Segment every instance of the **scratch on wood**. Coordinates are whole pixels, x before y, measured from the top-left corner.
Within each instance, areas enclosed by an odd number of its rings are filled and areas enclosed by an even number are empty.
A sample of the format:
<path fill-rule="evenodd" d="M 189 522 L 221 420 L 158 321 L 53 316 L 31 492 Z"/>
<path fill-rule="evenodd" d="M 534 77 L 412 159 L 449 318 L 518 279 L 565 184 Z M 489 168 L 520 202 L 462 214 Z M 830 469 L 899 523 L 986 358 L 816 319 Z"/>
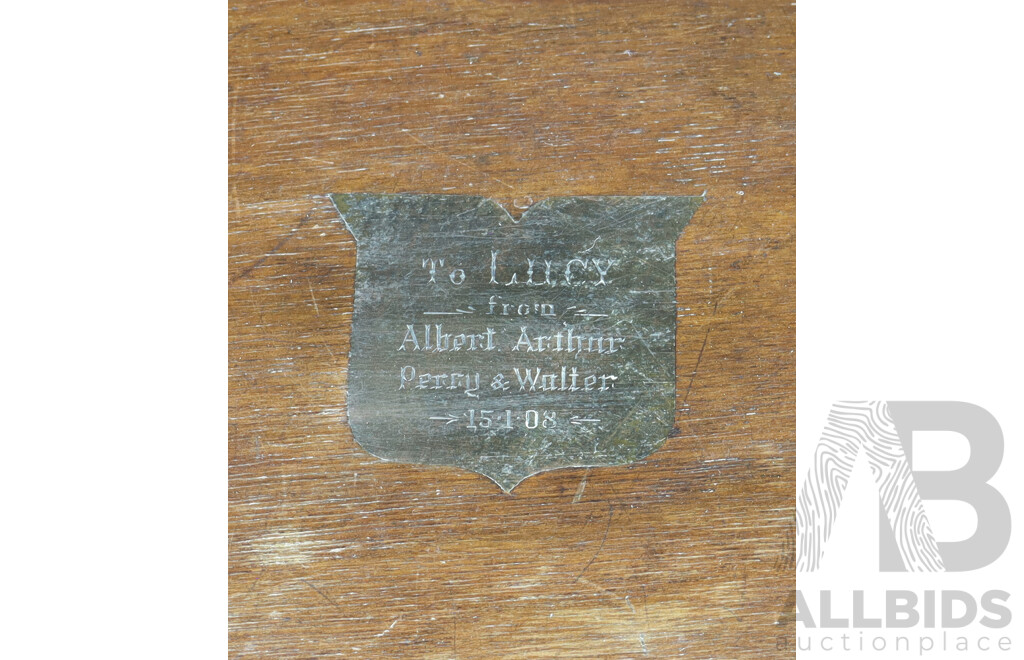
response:
<path fill-rule="evenodd" d="M 515 190 L 515 188 L 494 176 L 489 174 L 474 166 L 466 162 L 461 161 L 438 149 L 417 137 L 407 129 L 400 129 L 403 133 L 419 144 L 445 158 L 459 165 L 472 170 L 477 173 L 488 177 L 500 184 L 511 190 Z"/>
<path fill-rule="evenodd" d="M 395 627 L 398 622 L 403 618 L 400 616 L 391 623 L 390 626 L 380 633 L 376 634 L 375 637 L 382 637 Z"/>
<path fill-rule="evenodd" d="M 320 315 L 319 309 L 316 298 L 311 285 L 311 282 L 307 281 L 308 286 L 311 297 L 317 317 L 321 316 Z"/>
<path fill-rule="evenodd" d="M 586 486 L 588 476 L 590 472 L 590 468 L 587 468 L 584 473 L 573 499 L 573 504 L 576 504 L 580 501 Z"/>
<path fill-rule="evenodd" d="M 306 585 L 314 591 L 330 604 L 337 610 L 341 611 L 342 609 L 338 603 L 331 598 L 324 592 L 318 588 L 310 582 L 303 579 L 299 580 Z"/>
<path fill-rule="evenodd" d="M 306 225 L 313 216 L 312 211 L 305 215 L 289 233 L 280 239 L 276 245 L 268 252 L 262 256 L 235 276 L 229 280 L 229 284 L 233 284 L 246 277 L 262 265 L 272 256 L 281 250 L 288 242 L 292 237 L 295 231 Z"/>
<path fill-rule="evenodd" d="M 683 398 L 683 402 L 684 406 L 688 402 L 688 397 L 698 371 L 708 340 L 711 330 L 710 326 L 706 332 L 702 345 L 699 351 L 695 366 Z"/>
<path fill-rule="evenodd" d="M 609 511 L 607 525 L 602 539 L 596 552 L 583 568 L 572 583 L 576 584 L 594 562 L 602 550 L 607 540 L 609 534 L 614 512 L 614 504 L 609 503 Z"/>

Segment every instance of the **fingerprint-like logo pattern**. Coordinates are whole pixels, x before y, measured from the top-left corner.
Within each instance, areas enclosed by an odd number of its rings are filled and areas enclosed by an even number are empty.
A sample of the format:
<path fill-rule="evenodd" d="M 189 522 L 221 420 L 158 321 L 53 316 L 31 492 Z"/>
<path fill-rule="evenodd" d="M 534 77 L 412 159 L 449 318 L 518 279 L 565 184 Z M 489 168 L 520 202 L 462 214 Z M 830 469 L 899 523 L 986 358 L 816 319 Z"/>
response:
<path fill-rule="evenodd" d="M 824 547 L 832 531 L 855 462 L 862 449 L 867 456 L 872 476 L 879 490 L 880 501 L 894 532 L 895 541 L 906 570 L 915 572 L 944 571 L 943 563 L 908 461 L 886 402 L 836 402 L 830 411 L 827 424 L 815 452 L 813 463 L 801 489 L 797 505 L 797 570 L 814 571 L 819 568 L 824 552 Z"/>

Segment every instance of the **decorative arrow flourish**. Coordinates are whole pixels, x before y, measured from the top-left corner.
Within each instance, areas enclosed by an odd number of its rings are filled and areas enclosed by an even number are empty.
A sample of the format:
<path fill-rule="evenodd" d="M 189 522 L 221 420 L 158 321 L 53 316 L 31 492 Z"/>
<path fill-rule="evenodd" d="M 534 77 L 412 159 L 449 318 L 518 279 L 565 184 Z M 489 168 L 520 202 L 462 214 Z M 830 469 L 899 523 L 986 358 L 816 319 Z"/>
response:
<path fill-rule="evenodd" d="M 424 312 L 424 315 L 459 315 L 472 314 L 476 311 L 472 306 L 468 306 L 468 309 L 465 310 L 457 308 L 455 312 Z"/>

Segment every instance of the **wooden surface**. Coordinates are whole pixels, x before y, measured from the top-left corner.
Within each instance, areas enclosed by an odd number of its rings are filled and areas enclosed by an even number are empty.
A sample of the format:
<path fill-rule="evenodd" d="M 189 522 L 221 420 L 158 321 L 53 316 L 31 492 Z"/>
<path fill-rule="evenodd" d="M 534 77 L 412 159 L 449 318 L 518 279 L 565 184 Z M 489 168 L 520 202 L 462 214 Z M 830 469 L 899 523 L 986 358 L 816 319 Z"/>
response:
<path fill-rule="evenodd" d="M 230 631 L 232 657 L 353 657 L 384 658 L 619 657 L 767 658 L 792 656 L 795 380 L 794 219 L 794 8 L 789 2 L 426 2 L 397 0 L 372 2 L 239 2 L 230 7 Z M 678 243 L 677 432 L 650 458 L 626 467 L 551 472 L 530 478 L 507 496 L 485 477 L 460 470 L 384 463 L 354 445 L 346 420 L 346 362 L 353 293 L 354 243 L 324 195 L 351 191 L 483 193 L 515 210 L 552 194 L 707 194 L 707 200 Z"/>

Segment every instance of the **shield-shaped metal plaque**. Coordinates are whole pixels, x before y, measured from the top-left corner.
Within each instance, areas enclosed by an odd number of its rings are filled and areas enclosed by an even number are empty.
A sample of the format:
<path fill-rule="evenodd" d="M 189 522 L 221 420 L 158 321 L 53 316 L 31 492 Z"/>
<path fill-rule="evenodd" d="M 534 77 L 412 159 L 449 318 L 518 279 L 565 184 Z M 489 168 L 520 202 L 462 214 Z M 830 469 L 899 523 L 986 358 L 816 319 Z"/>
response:
<path fill-rule="evenodd" d="M 675 423 L 675 242 L 703 198 L 695 197 L 557 197 L 534 204 L 517 220 L 491 199 L 474 196 L 341 194 L 331 197 L 357 243 L 354 312 L 349 363 L 348 416 L 355 440 L 373 455 L 392 461 L 460 467 L 488 476 L 507 492 L 530 475 L 557 468 L 621 465 L 647 456 L 663 443 Z"/>

